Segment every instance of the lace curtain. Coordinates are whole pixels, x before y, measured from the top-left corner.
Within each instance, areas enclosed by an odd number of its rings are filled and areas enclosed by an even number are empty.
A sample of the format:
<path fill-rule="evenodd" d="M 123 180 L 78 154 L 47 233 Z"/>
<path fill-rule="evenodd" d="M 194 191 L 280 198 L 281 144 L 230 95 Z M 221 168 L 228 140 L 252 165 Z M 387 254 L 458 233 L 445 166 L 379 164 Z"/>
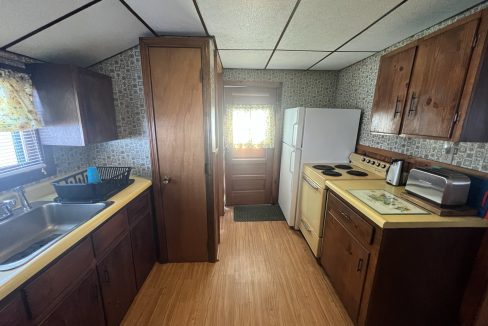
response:
<path fill-rule="evenodd" d="M 275 119 L 273 105 L 228 105 L 226 109 L 225 132 L 225 142 L 227 148 L 274 148 L 275 126 Z"/>
<path fill-rule="evenodd" d="M 32 84 L 28 75 L 23 73 L 19 73 L 8 70 L 0 70 L 0 132 L 10 132 L 38 128 L 42 127 L 41 121 L 34 107 L 32 99 Z"/>

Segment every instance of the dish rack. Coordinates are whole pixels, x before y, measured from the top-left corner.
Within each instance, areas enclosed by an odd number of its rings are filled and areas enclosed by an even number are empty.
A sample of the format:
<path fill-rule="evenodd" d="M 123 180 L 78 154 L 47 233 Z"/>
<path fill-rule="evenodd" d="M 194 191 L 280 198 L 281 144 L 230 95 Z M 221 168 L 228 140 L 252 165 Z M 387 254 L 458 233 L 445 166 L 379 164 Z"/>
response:
<path fill-rule="evenodd" d="M 134 182 L 134 180 L 129 178 L 132 168 L 130 167 L 96 167 L 100 176 L 101 182 L 94 184 L 88 184 L 87 171 L 86 170 L 67 176 L 52 183 L 58 196 L 55 201 L 66 203 L 90 203 L 102 201 L 105 201 Z"/>

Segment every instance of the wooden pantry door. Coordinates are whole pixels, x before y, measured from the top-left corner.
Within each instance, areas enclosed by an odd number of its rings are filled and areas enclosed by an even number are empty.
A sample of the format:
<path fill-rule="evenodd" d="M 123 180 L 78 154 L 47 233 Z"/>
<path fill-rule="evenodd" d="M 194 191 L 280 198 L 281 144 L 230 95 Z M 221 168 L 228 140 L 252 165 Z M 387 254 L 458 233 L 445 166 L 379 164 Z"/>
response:
<path fill-rule="evenodd" d="M 273 148 L 234 148 L 226 145 L 225 152 L 225 205 L 273 204 L 277 202 L 279 181 L 279 167 L 281 151 L 281 110 L 279 100 L 281 89 L 281 83 L 265 83 L 255 84 L 248 82 L 226 82 L 224 86 L 224 105 L 225 115 L 230 114 L 229 106 L 236 105 L 272 105 L 274 109 L 275 138 Z M 229 143 L 228 139 L 223 143 Z"/>
<path fill-rule="evenodd" d="M 152 121 L 154 125 L 153 146 L 153 163 L 156 158 L 161 188 L 161 193 L 168 260 L 172 262 L 185 261 L 204 261 L 208 260 L 207 239 L 207 212 L 206 195 L 204 114 L 201 73 L 202 65 L 202 49 L 195 47 L 149 47 L 147 51 L 150 68 L 150 77 L 153 114 Z"/>

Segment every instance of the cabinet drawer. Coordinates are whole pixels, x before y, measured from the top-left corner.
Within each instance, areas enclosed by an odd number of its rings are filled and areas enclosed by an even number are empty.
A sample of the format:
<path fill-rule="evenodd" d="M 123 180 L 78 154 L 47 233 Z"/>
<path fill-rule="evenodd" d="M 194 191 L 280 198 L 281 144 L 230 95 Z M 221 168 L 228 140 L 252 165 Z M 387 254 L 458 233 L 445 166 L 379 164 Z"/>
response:
<path fill-rule="evenodd" d="M 142 194 L 130 202 L 127 207 L 127 212 L 129 223 L 131 226 L 140 218 L 146 215 L 151 209 L 150 193 L 151 192 L 147 191 Z"/>
<path fill-rule="evenodd" d="M 94 263 L 94 257 L 92 247 L 88 238 L 85 238 L 84 240 L 31 282 L 23 289 L 29 309 L 34 320 L 38 317 L 66 290 L 75 282 L 83 276 L 87 272 L 87 268 Z"/>
<path fill-rule="evenodd" d="M 374 227 L 368 223 L 361 217 L 339 199 L 336 196 L 329 192 L 327 206 L 327 213 L 332 214 L 353 234 L 361 241 L 363 241 L 367 244 L 370 244 L 372 242 L 374 233 Z"/>
<path fill-rule="evenodd" d="M 98 257 L 102 256 L 114 241 L 120 238 L 124 233 L 128 231 L 127 211 L 126 209 L 122 209 L 107 221 L 95 231 L 92 235 L 95 256 Z"/>

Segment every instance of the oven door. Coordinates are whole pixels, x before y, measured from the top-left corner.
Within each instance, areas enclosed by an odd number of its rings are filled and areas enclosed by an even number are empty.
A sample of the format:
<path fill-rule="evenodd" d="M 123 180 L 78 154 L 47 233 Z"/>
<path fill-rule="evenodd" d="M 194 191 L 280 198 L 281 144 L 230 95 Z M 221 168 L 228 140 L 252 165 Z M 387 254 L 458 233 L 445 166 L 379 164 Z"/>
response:
<path fill-rule="evenodd" d="M 316 258 L 320 256 L 320 239 L 322 238 L 325 201 L 325 190 L 320 187 L 317 183 L 305 175 L 303 175 L 302 179 L 299 208 L 298 213 L 299 223 L 299 227 Z"/>

